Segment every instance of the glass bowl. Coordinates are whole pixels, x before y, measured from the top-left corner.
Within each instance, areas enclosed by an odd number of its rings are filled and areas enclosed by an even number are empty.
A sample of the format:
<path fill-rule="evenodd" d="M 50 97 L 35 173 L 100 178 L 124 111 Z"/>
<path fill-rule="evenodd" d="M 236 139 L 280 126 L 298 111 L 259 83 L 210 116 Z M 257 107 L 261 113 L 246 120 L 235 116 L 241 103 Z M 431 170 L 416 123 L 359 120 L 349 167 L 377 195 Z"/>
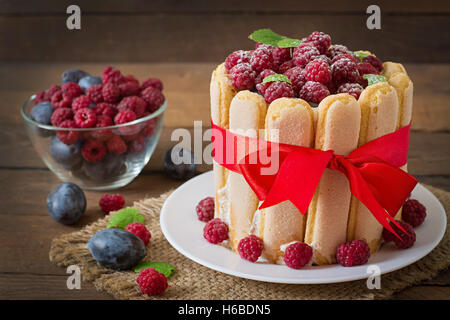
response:
<path fill-rule="evenodd" d="M 25 124 L 26 130 L 34 148 L 47 166 L 60 180 L 74 183 L 87 190 L 106 190 L 115 189 L 127 185 L 138 175 L 149 161 L 154 151 L 162 131 L 164 114 L 167 105 L 167 101 L 154 113 L 125 124 L 99 128 L 60 128 L 39 123 L 31 119 L 29 114 L 34 104 L 35 94 L 24 103 L 21 111 Z M 60 140 L 58 136 L 68 135 L 70 131 L 78 138 L 74 144 L 67 145 Z M 90 161 L 86 160 L 81 151 L 98 152 L 95 161 L 88 156 Z M 111 140 L 121 140 L 125 143 L 118 141 L 121 148 L 111 147 Z M 97 143 L 90 143 L 94 148 L 83 147 L 87 141 L 93 141 Z M 127 151 L 124 152 L 124 143 Z M 96 148 L 99 144 L 104 146 Z"/>

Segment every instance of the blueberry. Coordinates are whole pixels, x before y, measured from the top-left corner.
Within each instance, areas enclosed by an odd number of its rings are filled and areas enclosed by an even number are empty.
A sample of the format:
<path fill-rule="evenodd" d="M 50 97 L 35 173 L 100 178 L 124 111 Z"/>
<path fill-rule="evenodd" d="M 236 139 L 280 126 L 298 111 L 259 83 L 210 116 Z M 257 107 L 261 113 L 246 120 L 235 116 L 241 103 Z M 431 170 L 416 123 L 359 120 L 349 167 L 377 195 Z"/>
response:
<path fill-rule="evenodd" d="M 146 256 L 146 248 L 142 240 L 132 233 L 121 229 L 105 229 L 98 232 L 92 236 L 88 242 L 88 248 L 94 258 L 101 266 L 116 270 L 125 270 L 130 269 L 137 264 L 140 260 Z"/>
<path fill-rule="evenodd" d="M 46 125 L 51 125 L 51 117 L 54 110 L 50 102 L 42 102 L 35 105 L 31 110 L 29 115 L 31 119 L 39 123 Z M 36 126 L 32 126 L 33 130 L 41 137 L 48 137 L 54 134 L 54 131 L 41 128 Z"/>
<path fill-rule="evenodd" d="M 79 141 L 74 144 L 70 145 L 71 146 L 64 144 L 56 135 L 51 139 L 50 146 L 50 153 L 54 160 L 62 167 L 67 170 L 75 170 L 81 167 L 83 160 L 81 153 L 81 142 Z"/>
<path fill-rule="evenodd" d="M 194 160 L 194 155 L 188 149 L 178 146 L 174 146 L 166 152 L 163 159 L 164 171 L 172 178 L 181 180 L 184 179 L 188 179 L 194 176 L 196 171 L 196 166 Z"/>
<path fill-rule="evenodd" d="M 71 82 L 78 83 L 79 80 L 84 77 L 90 75 L 84 71 L 76 69 L 70 69 L 65 71 L 64 72 L 62 75 L 62 84 L 64 84 L 68 82 Z"/>
<path fill-rule="evenodd" d="M 72 183 L 64 182 L 55 187 L 50 193 L 47 198 L 47 207 L 51 218 L 60 223 L 67 225 L 75 223 L 84 214 L 86 207 L 86 199 L 84 193 L 80 187 Z"/>
<path fill-rule="evenodd" d="M 102 84 L 102 80 L 101 77 L 95 76 L 88 76 L 82 77 L 78 82 L 79 85 L 84 91 L 91 86 L 97 84 Z"/>
<path fill-rule="evenodd" d="M 84 161 L 83 166 L 83 170 L 86 176 L 95 181 L 103 181 L 114 178 L 123 174 L 126 170 L 125 157 L 122 155 L 117 155 L 109 153 L 101 161 L 97 162 L 92 162 Z"/>

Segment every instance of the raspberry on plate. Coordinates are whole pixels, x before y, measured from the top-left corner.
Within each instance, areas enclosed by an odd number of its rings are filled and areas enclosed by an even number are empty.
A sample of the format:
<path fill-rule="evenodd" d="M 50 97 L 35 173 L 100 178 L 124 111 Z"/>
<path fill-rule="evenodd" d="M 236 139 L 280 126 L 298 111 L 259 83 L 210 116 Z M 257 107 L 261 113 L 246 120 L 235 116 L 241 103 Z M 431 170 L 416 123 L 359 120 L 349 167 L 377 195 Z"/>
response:
<path fill-rule="evenodd" d="M 231 70 L 235 65 L 243 63 L 249 63 L 250 61 L 250 52 L 242 50 L 239 50 L 232 53 L 226 58 L 225 63 L 225 67 L 227 72 L 230 73 Z"/>
<path fill-rule="evenodd" d="M 106 143 L 106 147 L 107 145 L 108 152 L 119 155 L 125 153 L 127 150 L 127 146 L 125 142 L 123 141 L 121 137 L 117 135 L 113 135 Z"/>
<path fill-rule="evenodd" d="M 59 108 L 55 109 L 51 117 L 51 121 L 52 125 L 58 127 L 63 121 L 68 120 L 72 120 L 74 115 L 72 109 L 68 108 Z"/>
<path fill-rule="evenodd" d="M 426 209 L 418 200 L 412 199 L 408 199 L 404 204 L 402 210 L 402 220 L 412 225 L 414 228 L 421 225 L 424 221 L 426 217 Z"/>
<path fill-rule="evenodd" d="M 154 296 L 163 294 L 168 287 L 167 279 L 164 274 L 160 273 L 153 268 L 146 268 L 141 270 L 138 277 L 136 281 L 139 285 L 142 293 L 150 296 Z"/>
<path fill-rule="evenodd" d="M 318 82 L 324 84 L 325 84 L 331 81 L 331 72 L 330 68 L 328 64 L 325 60 L 319 58 L 311 61 L 306 65 L 304 70 L 305 78 L 307 81 L 311 81 Z"/>
<path fill-rule="evenodd" d="M 139 222 L 134 222 L 136 223 L 132 223 L 128 224 L 125 230 L 134 234 L 140 238 L 143 242 L 147 246 L 151 237 L 151 233 L 148 230 L 143 224 Z"/>
<path fill-rule="evenodd" d="M 98 162 L 102 160 L 106 154 L 106 148 L 102 142 L 95 140 L 87 139 L 83 144 L 81 150 L 82 155 L 85 160 L 89 162 Z"/>
<path fill-rule="evenodd" d="M 137 118 L 139 118 L 143 115 L 146 110 L 146 106 L 147 106 L 146 102 L 141 98 L 137 96 L 131 96 L 123 98 L 117 106 L 117 110 L 120 112 L 126 110 L 131 110 L 135 113 Z"/>
<path fill-rule="evenodd" d="M 338 88 L 337 93 L 347 93 L 358 99 L 360 95 L 363 90 L 363 88 L 360 84 L 356 83 L 346 83 L 344 84 L 343 84 Z"/>
<path fill-rule="evenodd" d="M 331 39 L 329 35 L 322 32 L 316 31 L 315 31 L 305 39 L 305 42 L 311 43 L 312 44 L 318 49 L 321 54 L 326 54 L 331 44 Z"/>
<path fill-rule="evenodd" d="M 250 63 L 251 67 L 254 71 L 258 73 L 261 72 L 266 69 L 273 69 L 274 67 L 274 63 L 273 59 L 272 52 L 264 49 L 258 48 L 251 53 Z"/>
<path fill-rule="evenodd" d="M 288 267 L 296 269 L 300 269 L 307 265 L 311 259 L 313 255 L 313 250 L 308 244 L 300 242 L 296 242 L 289 245 L 286 249 L 284 253 L 284 261 Z"/>
<path fill-rule="evenodd" d="M 153 87 L 148 87 L 141 91 L 140 95 L 142 98 L 147 104 L 147 111 L 151 112 L 152 113 L 159 109 L 163 104 L 165 100 L 165 98 L 161 91 Z"/>
<path fill-rule="evenodd" d="M 375 67 L 375 69 L 379 72 L 381 72 L 383 69 L 382 61 L 375 56 L 373 55 L 369 55 L 365 57 L 364 57 L 362 62 L 367 62 L 371 64 L 371 65 Z"/>
<path fill-rule="evenodd" d="M 95 126 L 97 122 L 97 118 L 95 114 L 91 109 L 87 108 L 84 108 L 77 111 L 74 116 L 74 119 L 78 128 L 90 128 L 95 127 Z"/>
<path fill-rule="evenodd" d="M 125 82 L 125 79 L 119 70 L 113 67 L 109 66 L 104 69 L 104 70 L 102 74 L 102 80 L 103 84 L 112 83 L 117 85 L 121 83 Z"/>
<path fill-rule="evenodd" d="M 203 230 L 203 235 L 205 239 L 209 242 L 213 244 L 217 244 L 222 242 L 228 239 L 229 238 L 228 233 L 228 226 L 218 218 L 217 218 L 210 220 L 205 226 Z"/>
<path fill-rule="evenodd" d="M 342 58 L 332 64 L 331 69 L 333 81 L 337 86 L 343 83 L 359 83 L 361 77 L 358 71 L 357 64 L 351 60 L 346 58 Z"/>
<path fill-rule="evenodd" d="M 71 82 L 67 82 L 62 86 L 62 90 L 63 94 L 72 100 L 74 98 L 80 96 L 83 92 L 82 88 L 76 83 Z"/>
<path fill-rule="evenodd" d="M 51 102 L 54 109 L 61 108 L 69 108 L 71 107 L 72 99 L 67 96 L 64 95 L 62 91 L 56 91 L 51 98 Z"/>
<path fill-rule="evenodd" d="M 107 214 L 112 211 L 117 211 L 123 208 L 125 204 L 125 200 L 123 196 L 120 194 L 103 194 L 99 201 L 99 205 L 102 211 L 106 214 Z"/>
<path fill-rule="evenodd" d="M 293 50 L 293 60 L 296 65 L 302 67 L 302 68 L 306 66 L 309 62 L 320 56 L 320 51 L 309 43 L 303 43 L 298 47 Z"/>
<path fill-rule="evenodd" d="M 105 102 L 114 103 L 118 101 L 120 97 L 120 91 L 118 87 L 113 83 L 110 82 L 103 85 L 102 90 L 103 99 Z"/>
<path fill-rule="evenodd" d="M 412 246 L 416 240 L 416 236 L 412 226 L 408 223 L 404 221 L 396 220 L 396 221 L 406 232 L 406 233 L 396 226 L 391 222 L 390 223 L 391 226 L 397 234 L 402 239 L 399 239 L 396 235 L 392 233 L 387 229 L 383 228 L 382 237 L 385 242 L 389 242 L 393 241 L 399 249 L 406 249 Z"/>
<path fill-rule="evenodd" d="M 199 220 L 205 222 L 207 222 L 214 218 L 214 213 L 215 205 L 214 198 L 212 197 L 206 197 L 199 202 L 196 207 L 196 212 Z"/>
<path fill-rule="evenodd" d="M 141 90 L 142 90 L 148 87 L 152 87 L 159 90 L 159 91 L 163 91 L 163 84 L 160 79 L 154 78 L 148 78 L 143 82 L 141 86 Z"/>
<path fill-rule="evenodd" d="M 251 262 L 256 262 L 261 255 L 263 250 L 263 241 L 258 237 L 254 235 L 250 235 L 250 236 L 244 238 L 240 240 L 238 246 L 238 250 L 240 257 Z"/>
<path fill-rule="evenodd" d="M 307 81 L 305 75 L 305 73 L 301 67 L 296 66 L 286 71 L 284 74 L 288 77 L 292 84 L 293 90 L 294 88 L 294 93 L 298 94 L 303 86 Z"/>
<path fill-rule="evenodd" d="M 80 95 L 72 101 L 72 108 L 75 112 L 79 110 L 79 109 L 88 108 L 92 102 L 89 96 L 84 95 Z"/>
<path fill-rule="evenodd" d="M 78 131 L 68 130 L 58 130 L 56 134 L 59 140 L 65 144 L 67 145 L 71 145 L 77 142 L 77 141 L 79 137 L 79 133 Z M 71 120 L 63 120 L 59 125 L 59 127 L 64 128 L 76 128 L 76 126 L 75 121 Z"/>
<path fill-rule="evenodd" d="M 326 97 L 330 95 L 330 92 L 326 86 L 318 82 L 308 81 L 307 81 L 300 91 L 299 96 L 303 99 L 309 102 L 315 103 L 319 103 Z"/>
<path fill-rule="evenodd" d="M 295 96 L 295 94 L 292 85 L 286 82 L 280 81 L 275 81 L 270 84 L 267 88 L 264 93 L 264 97 L 267 103 L 270 103 L 276 99 L 284 97 L 289 98 L 291 98 Z"/>
<path fill-rule="evenodd" d="M 229 74 L 233 85 L 236 89 L 241 90 L 251 90 L 255 86 L 256 76 L 256 72 L 254 71 L 249 63 L 241 63 L 236 65 L 230 70 Z"/>
<path fill-rule="evenodd" d="M 354 241 L 349 241 L 345 243 L 338 247 L 337 252 L 337 262 L 345 267 L 349 267 L 361 265 L 365 264 L 369 260 L 370 254 L 370 249 L 367 243 L 363 240 L 352 240 Z"/>

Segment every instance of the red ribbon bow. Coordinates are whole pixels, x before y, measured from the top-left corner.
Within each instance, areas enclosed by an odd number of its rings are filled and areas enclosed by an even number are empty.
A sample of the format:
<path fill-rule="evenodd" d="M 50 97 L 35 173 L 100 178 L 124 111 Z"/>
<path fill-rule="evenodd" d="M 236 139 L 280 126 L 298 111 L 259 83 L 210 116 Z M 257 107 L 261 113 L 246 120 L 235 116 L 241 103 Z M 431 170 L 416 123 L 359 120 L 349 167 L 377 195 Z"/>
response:
<path fill-rule="evenodd" d="M 396 234 L 389 223 L 390 220 L 398 227 L 403 230 L 395 221 L 394 217 L 417 183 L 416 179 L 399 168 L 407 162 L 410 125 L 371 141 L 356 149 L 347 156 L 337 155 L 332 150 L 324 151 L 311 148 L 266 141 L 233 133 L 216 125 L 211 120 L 213 147 L 213 156 L 215 161 L 229 170 L 242 174 L 259 199 L 262 203 L 260 208 L 266 208 L 287 200 L 291 201 L 301 213 L 305 214 L 325 169 L 337 170 L 346 176 L 350 185 L 351 193 L 365 205 L 379 222 L 392 233 Z M 278 160 L 279 168 L 275 173 L 265 174 L 273 164 L 273 159 Z"/>

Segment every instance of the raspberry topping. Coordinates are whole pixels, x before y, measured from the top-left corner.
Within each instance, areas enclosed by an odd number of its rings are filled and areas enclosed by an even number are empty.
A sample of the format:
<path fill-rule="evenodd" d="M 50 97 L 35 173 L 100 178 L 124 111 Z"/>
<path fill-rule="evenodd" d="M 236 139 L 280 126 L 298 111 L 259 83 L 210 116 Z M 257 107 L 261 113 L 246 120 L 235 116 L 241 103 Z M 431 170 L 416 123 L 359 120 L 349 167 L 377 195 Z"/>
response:
<path fill-rule="evenodd" d="M 122 124 L 133 121 L 137 119 L 136 114 L 131 110 L 125 110 L 118 113 L 117 114 L 114 119 L 115 124 Z"/>
<path fill-rule="evenodd" d="M 290 50 L 289 48 L 285 48 L 275 47 L 272 51 L 272 55 L 273 59 L 274 67 L 277 68 L 282 64 L 287 61 L 291 59 L 290 54 Z"/>
<path fill-rule="evenodd" d="M 73 98 L 77 97 L 83 93 L 83 91 L 81 87 L 76 83 L 71 82 L 67 82 L 62 86 L 62 90 L 63 94 L 72 100 Z"/>
<path fill-rule="evenodd" d="M 213 197 L 208 197 L 203 199 L 197 204 L 196 209 L 197 215 L 199 220 L 205 222 L 207 222 L 214 218 L 214 210 L 215 206 L 214 199 Z"/>
<path fill-rule="evenodd" d="M 324 84 L 325 84 L 331 81 L 331 72 L 330 68 L 328 64 L 325 60 L 319 58 L 309 62 L 305 67 L 304 71 L 305 73 L 305 78 L 307 81 L 311 81 L 318 82 Z"/>
<path fill-rule="evenodd" d="M 338 88 L 337 93 L 347 93 L 358 99 L 363 89 L 363 88 L 360 84 L 354 83 L 347 83 L 343 84 Z"/>
<path fill-rule="evenodd" d="M 233 86 L 239 90 L 251 90 L 255 86 L 256 74 L 252 69 L 251 65 L 248 63 L 241 63 L 234 66 L 230 71 L 230 77 L 232 81 Z"/>
<path fill-rule="evenodd" d="M 288 267 L 296 269 L 300 269 L 307 265 L 311 259 L 313 255 L 313 251 L 311 247 L 307 244 L 299 242 L 294 243 L 289 245 L 286 249 L 284 255 L 284 261 Z"/>
<path fill-rule="evenodd" d="M 147 106 L 146 102 L 141 98 L 137 96 L 129 96 L 131 97 L 127 97 L 123 98 L 117 106 L 117 110 L 120 112 L 126 110 L 131 110 L 135 113 L 137 118 L 139 118 L 143 115 L 146 110 L 146 106 Z"/>
<path fill-rule="evenodd" d="M 256 262 L 261 255 L 263 250 L 263 244 L 262 240 L 258 237 L 254 235 L 250 235 L 250 236 L 244 238 L 240 240 L 238 246 L 238 250 L 240 257 L 251 262 Z"/>
<path fill-rule="evenodd" d="M 349 83 L 358 83 L 361 77 L 360 77 L 356 63 L 351 60 L 346 58 L 342 58 L 332 64 L 331 69 L 332 72 L 333 82 L 337 85 L 348 82 Z"/>
<path fill-rule="evenodd" d="M 412 225 L 414 228 L 421 225 L 424 221 L 426 217 L 426 209 L 418 200 L 412 199 L 408 199 L 403 206 L 402 211 L 402 220 Z"/>
<path fill-rule="evenodd" d="M 159 91 L 163 91 L 163 85 L 160 79 L 154 78 L 148 78 L 143 82 L 141 86 L 141 90 L 142 90 L 148 87 L 152 87 L 159 90 Z"/>
<path fill-rule="evenodd" d="M 122 140 L 120 136 L 116 135 L 113 135 L 106 143 L 108 151 L 111 153 L 113 153 L 119 155 L 124 153 L 127 151 L 127 147 L 126 143 Z"/>
<path fill-rule="evenodd" d="M 351 52 L 346 46 L 338 44 L 334 45 L 329 49 L 329 50 L 327 54 L 330 58 L 334 58 L 336 56 L 340 54 L 351 54 Z"/>
<path fill-rule="evenodd" d="M 204 226 L 203 233 L 205 239 L 209 242 L 215 244 L 220 243 L 228 239 L 228 226 L 218 218 L 216 218 L 211 220 Z"/>
<path fill-rule="evenodd" d="M 328 88 L 324 85 L 318 82 L 308 81 L 307 81 L 300 91 L 299 96 L 303 99 L 309 102 L 316 103 L 320 103 L 323 99 L 329 95 L 330 95 L 330 92 Z"/>
<path fill-rule="evenodd" d="M 107 214 L 112 211 L 117 211 L 123 208 L 125 204 L 125 200 L 123 196 L 120 194 L 105 194 L 100 198 L 99 203 L 99 205 L 102 211 L 106 214 Z"/>
<path fill-rule="evenodd" d="M 80 132 L 71 130 L 69 131 L 63 130 L 59 130 L 56 134 L 59 140 L 63 142 L 63 143 L 67 145 L 71 145 L 78 141 L 79 133 Z M 75 121 L 71 120 L 63 120 L 59 125 L 59 127 L 64 128 L 76 128 L 76 126 Z"/>
<path fill-rule="evenodd" d="M 151 296 L 159 295 L 165 292 L 168 287 L 167 279 L 164 274 L 160 273 L 153 268 L 146 268 L 141 270 L 138 277 L 136 281 L 139 285 L 142 293 Z"/>
<path fill-rule="evenodd" d="M 148 244 L 151 237 L 151 235 L 147 228 L 141 223 L 139 222 L 134 222 L 136 223 L 132 223 L 128 224 L 125 230 L 130 232 L 134 234 L 140 238 L 146 246 Z"/>
<path fill-rule="evenodd" d="M 89 108 L 90 104 L 91 104 L 91 100 L 88 96 L 84 95 L 80 95 L 79 97 L 75 98 L 72 102 L 72 108 L 75 112 L 79 110 L 79 109 L 88 108 Z"/>
<path fill-rule="evenodd" d="M 297 66 L 304 67 L 312 60 L 320 56 L 320 54 L 319 50 L 310 44 L 308 43 L 303 43 L 298 47 L 293 50 L 293 58 L 294 62 Z"/>
<path fill-rule="evenodd" d="M 362 62 L 357 64 L 357 68 L 360 75 L 362 76 L 365 74 L 379 74 L 379 73 L 376 68 L 369 63 L 367 62 Z"/>
<path fill-rule="evenodd" d="M 331 43 L 331 39 L 329 35 L 322 32 L 316 31 L 313 32 L 313 33 L 306 38 L 306 42 L 308 42 L 312 44 L 318 49 L 321 54 L 324 54 L 328 52 L 328 48 L 330 47 Z"/>
<path fill-rule="evenodd" d="M 89 162 L 97 162 L 102 160 L 106 153 L 106 149 L 102 142 L 95 140 L 87 139 L 83 144 L 81 150 L 82 155 L 85 160 Z"/>
<path fill-rule="evenodd" d="M 160 108 L 163 104 L 165 100 L 165 98 L 161 91 L 153 87 L 148 87 L 142 91 L 140 95 L 141 95 L 142 99 L 147 103 L 147 111 L 152 112 L 150 113 L 154 112 Z"/>
<path fill-rule="evenodd" d="M 369 55 L 363 58 L 363 62 L 367 62 L 374 66 L 377 71 L 380 72 L 383 70 L 382 61 L 375 56 L 371 55 Z"/>
<path fill-rule="evenodd" d="M 118 87 L 113 83 L 110 82 L 103 85 L 102 91 L 103 99 L 105 102 L 114 103 L 120 98 L 120 91 Z"/>
<path fill-rule="evenodd" d="M 294 62 L 294 60 L 288 60 L 280 65 L 278 69 L 278 73 L 283 74 L 288 70 L 296 66 Z"/>
<path fill-rule="evenodd" d="M 226 58 L 225 63 L 225 67 L 227 72 L 230 73 L 231 69 L 238 64 L 245 63 L 249 63 L 250 61 L 250 53 L 247 51 L 239 50 L 232 53 Z"/>
<path fill-rule="evenodd" d="M 261 72 L 265 69 L 272 69 L 274 66 L 272 52 L 262 48 L 257 48 L 259 49 L 254 50 L 251 55 L 250 62 L 251 68 L 258 73 Z"/>
<path fill-rule="evenodd" d="M 361 265 L 365 264 L 369 260 L 370 254 L 370 249 L 367 243 L 363 240 L 354 240 L 345 243 L 338 247 L 337 252 L 337 262 L 345 267 L 349 267 Z"/>
<path fill-rule="evenodd" d="M 98 116 L 103 115 L 107 116 L 111 118 L 114 118 L 117 113 L 117 109 L 111 104 L 103 102 L 96 105 L 92 108 L 92 111 Z"/>
<path fill-rule="evenodd" d="M 95 127 L 95 126 L 97 122 L 97 118 L 95 114 L 92 110 L 88 108 L 78 110 L 75 114 L 74 119 L 78 128 L 88 128 Z"/>
<path fill-rule="evenodd" d="M 59 126 L 63 121 L 68 120 L 72 120 L 73 116 L 73 112 L 72 109 L 68 108 L 59 108 L 55 109 L 51 117 L 51 122 L 53 126 L 59 127 Z"/>
<path fill-rule="evenodd" d="M 51 98 L 51 102 L 54 109 L 61 108 L 70 108 L 72 100 L 72 99 L 67 96 L 64 95 L 62 91 L 56 91 Z"/>
<path fill-rule="evenodd" d="M 275 81 L 270 84 L 267 88 L 264 93 L 264 97 L 267 103 L 270 103 L 276 99 L 284 97 L 290 98 L 295 96 L 294 91 L 291 84 L 290 84 L 286 82 L 279 81 Z"/>
<path fill-rule="evenodd" d="M 125 82 L 125 79 L 119 70 L 113 67 L 109 66 L 105 68 L 102 74 L 102 83 L 105 84 L 110 83 L 118 85 L 119 84 Z"/>
<path fill-rule="evenodd" d="M 292 82 L 292 86 L 294 90 L 294 92 L 298 94 L 301 89 L 306 82 L 307 81 L 305 75 L 305 73 L 301 67 L 296 66 L 288 70 L 284 73 L 290 80 Z"/>
<path fill-rule="evenodd" d="M 103 102 L 103 97 L 102 90 L 103 86 L 100 84 L 90 86 L 87 90 L 86 88 L 86 95 L 90 97 L 93 103 L 97 104 L 98 103 Z"/>
<path fill-rule="evenodd" d="M 270 82 L 263 84 L 261 83 L 266 77 L 271 75 L 276 74 L 273 70 L 267 69 L 265 69 L 257 76 L 256 81 L 256 88 L 260 94 L 264 95 L 265 91 L 271 83 Z"/>
<path fill-rule="evenodd" d="M 337 61 L 343 58 L 346 58 L 351 60 L 356 63 L 359 63 L 359 60 L 353 55 L 349 53 L 342 53 L 335 56 L 331 59 L 331 64 L 332 64 Z"/>

